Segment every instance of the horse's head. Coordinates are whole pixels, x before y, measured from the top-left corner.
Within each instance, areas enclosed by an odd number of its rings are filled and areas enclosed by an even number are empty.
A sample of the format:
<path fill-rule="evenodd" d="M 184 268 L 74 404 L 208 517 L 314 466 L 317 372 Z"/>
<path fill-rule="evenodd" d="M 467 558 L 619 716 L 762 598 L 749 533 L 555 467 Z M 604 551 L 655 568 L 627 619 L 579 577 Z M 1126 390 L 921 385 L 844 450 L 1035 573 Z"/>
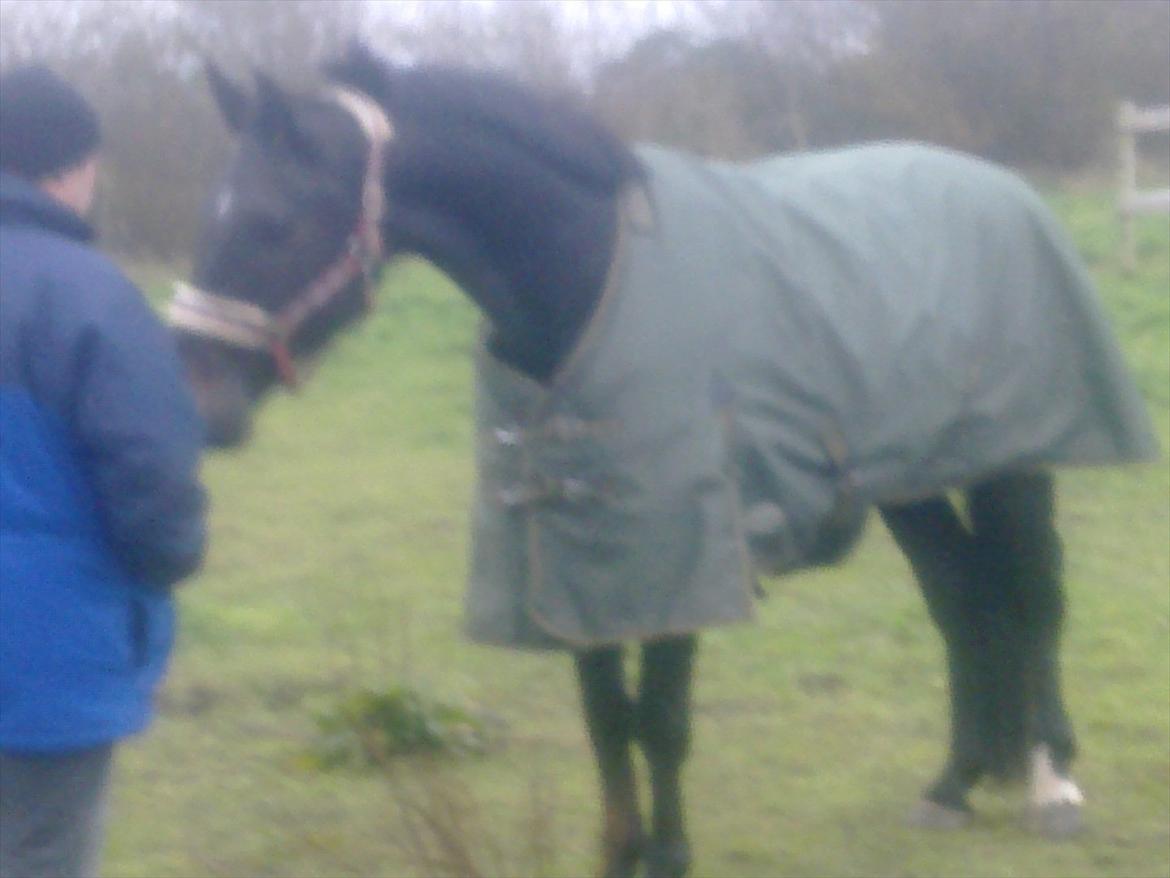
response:
<path fill-rule="evenodd" d="M 213 67 L 208 76 L 218 106 L 238 144 L 224 181 L 210 202 L 200 233 L 191 285 L 179 284 L 169 314 L 211 445 L 233 446 L 248 439 L 254 407 L 275 384 L 296 384 L 297 363 L 314 355 L 338 330 L 365 313 L 370 272 L 381 258 L 381 152 L 391 133 L 384 113 L 372 100 L 357 91 L 339 88 L 314 94 L 291 94 L 261 75 L 254 95 L 234 84 Z"/>

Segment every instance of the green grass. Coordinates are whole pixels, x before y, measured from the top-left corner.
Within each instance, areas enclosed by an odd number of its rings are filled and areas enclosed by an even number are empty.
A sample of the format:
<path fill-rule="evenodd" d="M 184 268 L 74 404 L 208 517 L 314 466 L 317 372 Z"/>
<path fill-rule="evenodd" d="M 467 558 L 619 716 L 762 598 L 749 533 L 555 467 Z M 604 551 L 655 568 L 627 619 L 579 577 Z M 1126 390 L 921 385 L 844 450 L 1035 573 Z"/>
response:
<path fill-rule="evenodd" d="M 395 839 L 400 826 L 390 788 L 378 775 L 310 772 L 301 756 L 315 734 L 315 717 L 341 690 L 409 685 L 451 704 L 489 713 L 502 725 L 504 745 L 485 756 L 458 760 L 448 768 L 477 806 L 484 832 L 519 864 L 530 842 L 534 788 L 543 804 L 555 876 L 592 874 L 600 818 L 592 762 L 580 720 L 570 661 L 563 655 L 527 655 L 472 646 L 460 634 L 472 444 L 470 374 L 476 315 L 439 274 L 410 263 L 388 277 L 377 316 L 343 341 L 298 398 L 278 397 L 264 410 L 251 448 L 207 460 L 206 477 L 213 501 L 211 554 L 204 574 L 183 589 L 180 642 L 154 729 L 121 752 L 106 866 L 107 876 L 394 876 L 412 874 Z M 1165 460 L 1151 468 L 1065 473 L 1060 481 L 1070 600 L 1065 666 L 1068 697 L 1083 749 L 1077 772 L 1089 798 L 1092 831 L 1071 843 L 1046 843 L 1022 831 L 1020 793 L 981 789 L 975 799 L 981 817 L 971 830 L 950 836 L 907 830 L 902 817 L 943 757 L 947 726 L 941 649 L 902 560 L 876 523 L 853 558 L 838 569 L 772 582 L 757 625 L 711 632 L 703 640 L 696 697 L 696 738 L 686 780 L 698 876 L 1167 876 L 1170 868 L 1170 471 Z M 1115 227 L 1106 200 L 1084 192 L 1052 196 L 1090 263 L 1165 441 L 1170 438 L 1170 238 L 1163 220 L 1142 225 L 1139 272 L 1127 279 L 1115 269 Z"/>

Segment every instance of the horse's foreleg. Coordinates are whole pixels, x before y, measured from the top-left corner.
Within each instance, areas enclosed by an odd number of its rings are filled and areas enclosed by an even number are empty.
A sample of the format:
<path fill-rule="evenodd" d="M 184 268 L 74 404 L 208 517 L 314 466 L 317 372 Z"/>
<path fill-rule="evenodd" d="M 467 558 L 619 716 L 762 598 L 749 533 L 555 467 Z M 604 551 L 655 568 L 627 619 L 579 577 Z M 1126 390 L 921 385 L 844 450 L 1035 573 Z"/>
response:
<path fill-rule="evenodd" d="M 651 773 L 653 812 L 651 841 L 646 854 L 648 878 L 680 878 L 690 869 L 691 857 L 685 827 L 681 786 L 681 770 L 689 750 L 691 715 L 691 688 L 697 643 L 697 637 L 686 636 L 645 643 L 642 652 L 642 669 L 638 707 L 638 731 Z"/>
<path fill-rule="evenodd" d="M 621 648 L 614 647 L 592 650 L 576 654 L 576 666 L 587 727 L 599 768 L 604 810 L 603 846 L 603 873 L 606 878 L 632 878 L 636 871 L 643 847 L 643 836 L 631 750 L 635 729 L 635 708 L 626 688 Z"/>
<path fill-rule="evenodd" d="M 1069 773 L 1076 748 L 1072 729 L 1062 700 L 1059 666 L 1059 644 L 1064 612 L 1064 597 L 1061 579 L 1062 549 L 1055 527 L 1055 494 L 1053 478 L 1045 473 L 1005 477 L 971 491 L 971 511 L 978 542 L 996 576 L 1008 583 L 1013 594 L 1020 634 L 1027 712 L 1027 739 L 1030 749 L 1030 814 L 1036 830 L 1049 836 L 1065 836 L 1081 830 L 1083 796 Z"/>

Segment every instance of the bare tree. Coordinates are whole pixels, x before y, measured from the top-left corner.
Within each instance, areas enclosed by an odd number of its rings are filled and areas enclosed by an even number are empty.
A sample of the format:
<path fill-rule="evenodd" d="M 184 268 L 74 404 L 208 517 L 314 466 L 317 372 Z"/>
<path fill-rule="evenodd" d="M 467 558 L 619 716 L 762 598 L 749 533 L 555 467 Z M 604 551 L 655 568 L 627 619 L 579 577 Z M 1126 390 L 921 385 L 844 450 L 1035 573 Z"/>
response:
<path fill-rule="evenodd" d="M 106 176 L 99 223 L 109 244 L 168 260 L 189 253 L 201 202 L 224 158 L 228 143 L 203 83 L 202 66 L 210 58 L 247 80 L 260 68 L 296 85 L 314 79 L 319 61 L 356 35 L 403 64 L 434 61 L 503 71 L 544 90 L 591 101 L 595 110 L 629 139 L 652 140 L 714 156 L 736 158 L 879 137 L 909 137 L 935 141 L 1012 162 L 1074 168 L 1101 155 L 1116 98 L 1162 103 L 1170 98 L 1170 5 L 1160 0 L 999 0 L 944 4 L 906 0 L 679 0 L 671 4 L 632 4 L 616 0 L 568 4 L 547 0 L 442 0 L 84 0 L 0 0 L 0 66 L 38 59 L 58 69 L 93 99 L 106 123 Z"/>

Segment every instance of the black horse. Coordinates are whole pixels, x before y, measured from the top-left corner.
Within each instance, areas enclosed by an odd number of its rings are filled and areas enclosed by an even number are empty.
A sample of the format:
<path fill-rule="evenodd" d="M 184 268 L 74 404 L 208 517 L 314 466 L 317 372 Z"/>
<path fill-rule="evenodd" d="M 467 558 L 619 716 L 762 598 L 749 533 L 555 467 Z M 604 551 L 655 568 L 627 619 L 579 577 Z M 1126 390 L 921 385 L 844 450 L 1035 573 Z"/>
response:
<path fill-rule="evenodd" d="M 542 385 L 550 382 L 578 343 L 602 295 L 619 235 L 619 202 L 645 175 L 638 156 L 583 112 L 549 101 L 491 75 L 430 67 L 399 69 L 356 46 L 326 70 L 330 88 L 314 94 L 289 94 L 261 75 L 256 95 L 211 70 L 212 90 L 240 148 L 204 225 L 191 287 L 181 288 L 172 308 L 179 343 L 213 446 L 246 442 L 255 406 L 275 387 L 296 383 L 298 366 L 366 313 L 371 273 L 390 255 L 417 253 L 447 273 L 476 302 L 491 328 L 485 346 L 492 358 Z M 966 795 L 981 778 L 1031 774 L 1031 812 L 1040 831 L 1060 836 L 1081 824 L 1082 795 L 1068 773 L 1076 747 L 1061 695 L 1057 653 L 1064 607 L 1052 476 L 1040 468 L 996 474 L 963 488 L 959 506 L 944 494 L 896 503 L 878 499 L 879 514 L 908 558 L 946 645 L 952 735 L 946 764 L 911 814 L 917 825 L 957 828 L 971 817 Z M 576 650 L 577 673 L 604 797 L 604 874 L 685 875 L 690 863 L 679 774 L 688 751 L 696 634 L 666 633 L 641 643 L 642 672 L 637 692 L 626 685 L 620 644 Z M 637 741 L 648 759 L 653 806 L 649 832 L 644 834 L 631 749 Z"/>

